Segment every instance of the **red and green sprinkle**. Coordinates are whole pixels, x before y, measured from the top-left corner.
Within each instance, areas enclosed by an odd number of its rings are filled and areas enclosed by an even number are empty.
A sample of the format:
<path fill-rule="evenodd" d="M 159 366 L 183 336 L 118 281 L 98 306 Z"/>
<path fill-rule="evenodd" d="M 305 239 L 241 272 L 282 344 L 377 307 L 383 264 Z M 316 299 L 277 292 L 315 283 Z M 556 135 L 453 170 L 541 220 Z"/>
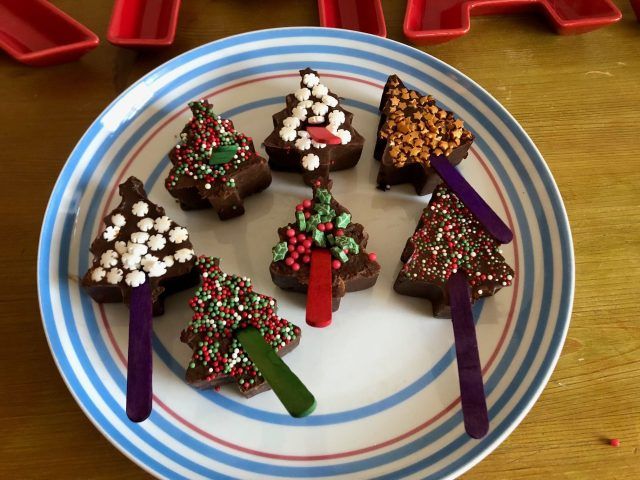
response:
<path fill-rule="evenodd" d="M 418 228 L 410 239 L 414 247 L 413 253 L 402 269 L 402 274 L 411 279 L 445 284 L 450 275 L 462 268 L 466 273 L 474 298 L 493 294 L 495 290 L 512 284 L 514 272 L 501 255 L 500 244 L 493 238 L 453 192 L 447 188 L 445 184 L 440 184 L 435 190 L 429 204 L 422 214 Z"/>
<path fill-rule="evenodd" d="M 235 180 L 229 176 L 237 170 L 242 163 L 256 155 L 250 148 L 251 138 L 241 133 L 236 131 L 231 121 L 223 118 L 213 112 L 212 105 L 205 99 L 189 103 L 193 116 L 182 132 L 180 143 L 174 147 L 170 154 L 174 167 L 166 182 L 166 187 L 170 190 L 174 189 L 181 178 L 187 176 L 204 183 L 205 189 L 210 189 L 217 185 L 224 185 L 230 188 L 235 188 Z"/>
<path fill-rule="evenodd" d="M 201 368 L 204 373 L 204 380 L 211 382 L 220 377 L 233 377 L 242 392 L 265 380 L 245 352 L 242 346 L 235 337 L 235 332 L 250 325 L 258 329 L 266 341 L 277 351 L 297 339 L 300 333 L 299 328 L 276 314 L 277 305 L 274 299 L 254 292 L 250 279 L 224 273 L 218 266 L 218 259 L 204 256 L 198 259 L 196 263 L 201 272 L 202 284 L 190 301 L 190 305 L 194 312 L 193 318 L 184 333 L 198 338 L 189 367 L 190 369 Z"/>

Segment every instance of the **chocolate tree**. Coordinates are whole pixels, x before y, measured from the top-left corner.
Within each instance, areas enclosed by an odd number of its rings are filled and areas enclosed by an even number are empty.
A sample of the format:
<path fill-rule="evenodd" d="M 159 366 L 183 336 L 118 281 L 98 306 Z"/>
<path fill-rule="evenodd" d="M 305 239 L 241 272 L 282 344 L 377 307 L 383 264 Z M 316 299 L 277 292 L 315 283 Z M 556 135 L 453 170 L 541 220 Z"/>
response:
<path fill-rule="evenodd" d="M 199 388 L 216 387 L 225 383 L 234 383 L 242 394 L 248 398 L 267 390 L 271 386 L 293 416 L 309 415 L 315 406 L 313 397 L 285 365 L 273 357 L 265 359 L 258 351 L 261 344 L 268 344 L 267 356 L 274 351 L 280 356 L 285 355 L 298 345 L 301 333 L 298 327 L 277 315 L 277 304 L 273 298 L 254 292 L 251 279 L 225 273 L 219 268 L 219 259 L 203 256 L 196 261 L 202 277 L 202 284 L 190 302 L 194 314 L 187 328 L 181 332 L 181 340 L 193 349 L 193 355 L 186 372 L 187 383 Z M 265 373 L 261 369 L 269 369 L 270 376 Z M 273 373 L 274 364 L 279 371 Z M 249 333 L 244 337 L 240 334 Z"/>
<path fill-rule="evenodd" d="M 308 68 L 300 71 L 300 88 L 286 97 L 286 108 L 272 116 L 274 129 L 264 142 L 271 167 L 277 170 L 302 172 L 304 182 L 311 186 L 319 178 L 324 185 L 329 185 L 329 172 L 355 167 L 362 152 L 364 139 L 352 126 L 353 114 L 345 110 L 340 103 L 340 98 L 321 83 L 317 72 Z"/>
<path fill-rule="evenodd" d="M 381 100 L 380 109 L 381 114 L 374 156 L 380 163 L 377 181 L 380 189 L 388 189 L 390 185 L 409 183 L 413 184 L 418 195 L 428 195 L 440 180 L 431 167 L 429 158 L 433 155 L 445 155 L 452 165 L 456 165 L 466 158 L 475 136 L 464 127 L 463 121 L 455 117 L 453 113 L 440 108 L 432 96 L 426 96 L 414 90 L 407 89 L 397 75 L 391 75 L 386 83 Z"/>
<path fill-rule="evenodd" d="M 312 257 L 316 251 L 328 252 L 332 260 L 328 262 L 330 271 L 330 296 L 331 310 L 337 310 L 341 299 L 347 292 L 365 289 L 375 285 L 380 269 L 375 254 L 366 252 L 368 236 L 361 224 L 353 222 L 349 211 L 335 200 L 328 189 L 315 186 L 313 198 L 304 200 L 296 206 L 294 221 L 278 229 L 279 243 L 273 247 L 273 260 L 270 266 L 270 271 L 274 283 L 283 289 L 306 293 L 310 285 L 310 277 L 312 269 Z"/>
<path fill-rule="evenodd" d="M 182 131 L 180 142 L 168 153 L 173 166 L 165 182 L 166 188 L 180 203 L 184 210 L 209 208 L 213 207 L 222 220 L 238 216 L 244 213 L 243 198 L 266 189 L 271 182 L 271 174 L 266 160 L 256 153 L 252 139 L 236 130 L 231 120 L 225 119 L 213 112 L 211 105 L 206 99 L 189 103 L 193 116 Z"/>

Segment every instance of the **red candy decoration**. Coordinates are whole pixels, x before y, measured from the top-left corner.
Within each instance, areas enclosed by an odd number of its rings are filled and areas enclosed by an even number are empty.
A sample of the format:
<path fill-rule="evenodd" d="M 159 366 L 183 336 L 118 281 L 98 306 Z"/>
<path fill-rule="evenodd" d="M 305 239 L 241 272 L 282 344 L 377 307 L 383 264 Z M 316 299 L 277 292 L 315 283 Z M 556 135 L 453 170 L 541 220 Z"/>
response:
<path fill-rule="evenodd" d="M 324 127 L 308 126 L 307 131 L 310 135 L 312 139 L 318 143 L 321 143 L 331 145 L 338 145 L 342 143 L 342 140 Z"/>

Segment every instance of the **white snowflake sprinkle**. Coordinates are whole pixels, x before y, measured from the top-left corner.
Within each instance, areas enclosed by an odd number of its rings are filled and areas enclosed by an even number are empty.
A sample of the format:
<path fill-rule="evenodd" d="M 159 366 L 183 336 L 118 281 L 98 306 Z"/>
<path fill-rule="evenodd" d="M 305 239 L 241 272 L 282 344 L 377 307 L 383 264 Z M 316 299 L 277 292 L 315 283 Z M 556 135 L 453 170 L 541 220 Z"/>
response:
<path fill-rule="evenodd" d="M 157 234 L 155 235 L 150 236 L 147 242 L 147 246 L 153 251 L 157 251 L 161 250 L 165 247 L 166 243 L 166 239 L 163 235 Z"/>
<path fill-rule="evenodd" d="M 302 130 L 298 131 L 298 136 L 302 138 L 309 138 L 310 136 L 310 134 L 305 130 Z"/>
<path fill-rule="evenodd" d="M 121 282 L 123 278 L 123 271 L 119 268 L 111 268 L 107 274 L 107 282 L 111 284 L 117 284 Z"/>
<path fill-rule="evenodd" d="M 311 148 L 311 139 L 307 137 L 302 137 L 304 138 L 298 138 L 295 143 L 295 146 L 298 150 L 303 151 L 307 150 Z"/>
<path fill-rule="evenodd" d="M 126 220 L 125 218 L 122 214 L 119 213 L 112 215 L 111 220 L 114 225 L 118 227 L 122 227 L 126 225 Z"/>
<path fill-rule="evenodd" d="M 119 256 L 117 252 L 109 249 L 102 253 L 100 259 L 100 263 L 102 267 L 107 268 L 113 267 L 117 265 Z"/>
<path fill-rule="evenodd" d="M 145 255 L 148 251 L 148 246 L 144 244 L 140 244 L 131 242 L 128 242 L 126 252 L 137 256 L 141 256 Z"/>
<path fill-rule="evenodd" d="M 302 107 L 296 107 L 292 108 L 292 115 L 300 120 L 301 122 L 306 120 L 307 116 L 307 109 Z"/>
<path fill-rule="evenodd" d="M 298 103 L 297 107 L 307 109 L 311 108 L 314 103 L 315 102 L 309 99 L 310 100 L 305 100 Z"/>
<path fill-rule="evenodd" d="M 114 246 L 117 253 L 121 255 L 127 252 L 127 243 L 123 241 L 117 241 Z"/>
<path fill-rule="evenodd" d="M 169 232 L 169 239 L 172 243 L 176 243 L 178 244 L 183 242 L 188 239 L 188 232 L 186 228 L 180 227 L 176 227 Z"/>
<path fill-rule="evenodd" d="M 314 154 L 306 154 L 302 159 L 302 166 L 307 170 L 312 171 L 318 168 L 320 164 L 320 160 L 318 156 Z"/>
<path fill-rule="evenodd" d="M 156 219 L 154 223 L 155 229 L 155 230 L 160 233 L 164 233 L 168 231 L 171 227 L 171 221 L 169 217 L 167 216 L 163 216 L 156 218 Z"/>
<path fill-rule="evenodd" d="M 165 265 L 169 268 L 173 266 L 174 264 L 174 259 L 172 255 L 167 255 L 169 256 L 165 256 L 162 260 Z"/>
<path fill-rule="evenodd" d="M 320 124 L 325 122 L 325 117 L 323 116 L 311 116 L 310 118 L 309 116 L 308 123 L 314 125 Z"/>
<path fill-rule="evenodd" d="M 319 102 L 313 103 L 312 110 L 315 115 L 323 116 L 327 114 L 329 109 L 329 108 L 326 104 Z"/>
<path fill-rule="evenodd" d="M 137 201 L 132 207 L 132 214 L 139 217 L 143 217 L 147 214 L 149 210 L 149 206 L 146 202 L 142 201 Z"/>
<path fill-rule="evenodd" d="M 139 268 L 141 260 L 141 256 L 126 252 L 122 255 L 121 260 L 124 268 L 128 270 L 135 270 Z"/>
<path fill-rule="evenodd" d="M 153 228 L 154 226 L 154 221 L 152 218 L 146 217 L 141 220 L 137 223 L 137 227 L 138 227 L 140 231 L 146 232 Z"/>
<path fill-rule="evenodd" d="M 152 264 L 160 260 L 159 259 L 159 258 L 151 254 L 147 254 L 141 259 L 140 264 L 143 269 L 143 270 L 148 271 Z"/>
<path fill-rule="evenodd" d="M 191 249 L 187 248 L 183 248 L 176 251 L 174 255 L 175 260 L 179 262 L 180 263 L 184 263 L 188 261 L 193 257 L 194 253 L 195 252 Z"/>
<path fill-rule="evenodd" d="M 307 88 L 302 88 L 297 90 L 294 94 L 295 98 L 299 101 L 303 101 L 309 99 L 311 94 L 311 91 Z"/>
<path fill-rule="evenodd" d="M 298 128 L 300 125 L 300 121 L 301 120 L 296 117 L 288 117 L 283 120 L 283 126 L 285 127 Z"/>
<path fill-rule="evenodd" d="M 335 125 L 341 125 L 345 120 L 345 113 L 339 110 L 335 110 L 331 112 L 330 112 L 328 118 L 329 116 L 329 123 Z"/>
<path fill-rule="evenodd" d="M 308 73 L 303 76 L 303 83 L 306 87 L 311 88 L 312 88 L 319 84 L 319 79 L 317 75 L 313 73 Z"/>
<path fill-rule="evenodd" d="M 314 140 L 312 140 L 311 143 L 314 148 L 318 149 L 322 149 L 326 147 L 326 145 L 325 143 L 321 143 L 317 142 Z"/>
<path fill-rule="evenodd" d="M 128 272 L 125 278 L 125 282 L 130 286 L 134 288 L 140 286 L 145 282 L 146 278 L 145 274 L 138 270 Z"/>
<path fill-rule="evenodd" d="M 350 142 L 352 138 L 351 134 L 348 130 L 340 129 L 335 132 L 335 135 L 339 137 L 341 139 L 342 145 L 346 145 Z"/>
<path fill-rule="evenodd" d="M 334 97 L 330 95 L 324 95 L 321 100 L 322 102 L 330 107 L 335 108 L 338 104 L 338 100 Z"/>
<path fill-rule="evenodd" d="M 104 278 L 106 274 L 105 270 L 101 267 L 97 267 L 92 270 L 91 276 L 91 280 L 95 282 L 99 282 L 100 281 Z"/>
<path fill-rule="evenodd" d="M 130 236 L 131 242 L 139 244 L 143 244 L 148 240 L 149 236 L 150 235 L 146 232 L 133 232 Z"/>
<path fill-rule="evenodd" d="M 160 277 L 167 273 L 167 267 L 165 263 L 160 261 L 156 261 L 158 262 L 153 262 L 148 270 L 148 273 L 149 277 Z"/>
<path fill-rule="evenodd" d="M 108 241 L 113 241 L 118 235 L 120 231 L 120 227 L 114 226 L 107 226 L 104 231 L 103 234 L 103 238 Z"/>
<path fill-rule="evenodd" d="M 317 84 L 319 85 L 314 86 L 312 90 L 312 92 L 313 96 L 319 99 L 323 98 L 324 96 L 328 94 L 328 89 L 325 85 L 321 84 Z"/>
<path fill-rule="evenodd" d="M 284 126 L 280 129 L 279 134 L 280 138 L 284 141 L 287 142 L 295 140 L 296 136 L 296 132 L 295 128 L 291 127 Z"/>

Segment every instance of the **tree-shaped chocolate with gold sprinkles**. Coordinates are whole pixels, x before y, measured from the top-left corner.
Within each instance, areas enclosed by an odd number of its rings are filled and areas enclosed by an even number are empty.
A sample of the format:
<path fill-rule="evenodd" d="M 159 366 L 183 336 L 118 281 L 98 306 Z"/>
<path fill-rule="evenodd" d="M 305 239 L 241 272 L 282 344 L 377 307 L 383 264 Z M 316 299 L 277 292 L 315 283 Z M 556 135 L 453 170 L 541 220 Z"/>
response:
<path fill-rule="evenodd" d="M 452 165 L 457 165 L 468 155 L 469 149 L 474 139 L 474 135 L 464 127 L 464 122 L 453 114 L 437 105 L 435 98 L 407 88 L 397 75 L 391 75 L 387 80 L 380 103 L 380 119 L 374 156 L 380 163 L 377 179 L 378 187 L 384 190 L 389 189 L 391 185 L 409 183 L 413 185 L 418 195 L 429 195 L 441 180 L 430 164 L 431 156 L 445 155 Z"/>
<path fill-rule="evenodd" d="M 310 68 L 300 70 L 300 88 L 286 96 L 286 107 L 272 116 L 274 129 L 264 142 L 270 165 L 275 170 L 302 172 L 303 181 L 311 186 L 319 178 L 323 184 L 330 185 L 329 172 L 351 168 L 356 165 L 361 155 L 365 139 L 353 127 L 353 114 L 343 108 L 340 97 L 329 89 L 321 82 L 318 72 Z"/>
<path fill-rule="evenodd" d="M 309 317 L 310 309 L 322 308 L 324 312 L 337 311 L 341 298 L 348 292 L 362 290 L 373 287 L 381 270 L 374 253 L 367 253 L 365 249 L 368 241 L 368 235 L 361 224 L 352 221 L 351 213 L 335 200 L 329 189 L 322 187 L 316 182 L 312 198 L 305 199 L 296 206 L 294 221 L 278 229 L 279 242 L 273 248 L 273 260 L 270 266 L 271 276 L 275 284 L 284 289 L 299 292 L 307 292 L 307 322 L 314 326 L 325 326 L 331 321 L 330 317 L 317 320 Z M 320 261 L 327 265 L 330 272 L 318 272 L 319 281 L 324 284 L 326 277 L 330 291 L 329 295 L 319 295 L 321 303 L 328 299 L 330 305 L 310 305 L 314 292 L 308 292 L 314 288 L 313 282 L 315 257 L 318 251 L 328 254 L 320 256 Z"/>
<path fill-rule="evenodd" d="M 223 220 L 242 215 L 244 211 L 243 198 L 266 189 L 271 184 L 271 174 L 267 161 L 256 153 L 252 139 L 244 134 L 237 131 L 230 119 L 225 119 L 215 113 L 210 103 L 206 99 L 189 103 L 193 115 L 182 131 L 179 143 L 170 151 L 169 156 L 173 166 L 165 182 L 166 188 L 180 203 L 184 210 L 212 208 L 218 213 L 219 218 Z"/>
<path fill-rule="evenodd" d="M 202 284 L 189 303 L 194 312 L 191 322 L 181 335 L 181 340 L 193 349 L 193 355 L 186 372 L 186 381 L 197 388 L 216 388 L 225 383 L 235 383 L 240 392 L 248 398 L 271 388 L 292 416 L 299 417 L 310 414 L 315 407 L 315 398 L 280 359 L 299 344 L 301 332 L 298 327 L 277 315 L 277 304 L 273 298 L 254 292 L 250 278 L 224 273 L 219 266 L 219 259 L 202 256 L 196 261 L 202 277 Z"/>

